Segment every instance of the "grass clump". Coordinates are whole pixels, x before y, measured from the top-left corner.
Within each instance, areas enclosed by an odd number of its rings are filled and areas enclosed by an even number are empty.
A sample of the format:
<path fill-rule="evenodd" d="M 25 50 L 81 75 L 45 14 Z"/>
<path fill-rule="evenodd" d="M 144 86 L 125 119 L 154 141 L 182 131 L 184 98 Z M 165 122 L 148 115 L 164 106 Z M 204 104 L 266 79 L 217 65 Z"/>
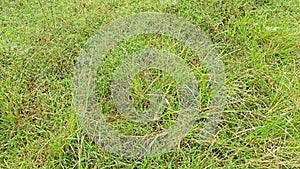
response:
<path fill-rule="evenodd" d="M 0 150 L 0 168 L 206 168 L 300 168 L 300 162 L 300 112 L 300 74 L 299 17 L 300 9 L 297 1 L 269 0 L 242 1 L 214 0 L 210 1 L 186 0 L 179 1 L 175 4 L 159 1 L 135 1 L 131 0 L 111 1 L 12 1 L 5 0 L 0 2 Z M 148 46 L 162 48 L 182 57 L 193 71 L 198 81 L 199 88 L 203 91 L 201 111 L 189 133 L 173 150 L 162 155 L 144 159 L 124 158 L 101 149 L 89 139 L 81 129 L 72 105 L 72 70 L 80 49 L 91 36 L 104 24 L 127 15 L 147 11 L 163 12 L 181 16 L 203 30 L 212 39 L 226 66 L 226 91 L 228 95 L 226 108 L 218 132 L 206 143 L 199 143 L 198 138 L 203 122 L 205 109 L 210 99 L 205 70 L 193 57 L 193 53 L 171 38 L 148 35 L 125 40 L 109 53 L 98 72 L 97 91 L 104 103 L 103 110 L 109 114 L 116 114 L 109 97 L 109 74 L 120 61 L 131 53 Z M 161 123 L 141 126 L 136 130 L 138 124 L 129 123 L 125 125 L 119 116 L 115 116 L 110 120 L 120 132 L 138 135 L 158 131 L 169 126 L 172 119 L 171 115 Z M 137 107 L 144 105 L 147 100 L 142 100 L 138 93 L 145 90 L 145 85 L 154 79 L 146 78 L 150 73 L 136 75 L 136 86 L 132 92 L 141 102 Z M 173 81 L 165 74 L 152 70 L 153 75 L 162 74 L 161 82 L 156 84 L 160 87 L 168 80 Z M 173 90 L 171 86 L 170 96 Z"/>

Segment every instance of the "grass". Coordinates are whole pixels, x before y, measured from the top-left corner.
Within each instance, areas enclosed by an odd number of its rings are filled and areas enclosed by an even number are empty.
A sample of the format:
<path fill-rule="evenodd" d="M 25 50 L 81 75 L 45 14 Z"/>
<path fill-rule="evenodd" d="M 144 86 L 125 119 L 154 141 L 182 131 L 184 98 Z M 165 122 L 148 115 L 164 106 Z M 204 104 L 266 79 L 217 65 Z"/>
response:
<path fill-rule="evenodd" d="M 112 1 L 18 1 L 5 0 L 0 2 L 0 141 L 0 168 L 300 168 L 300 47 L 299 43 L 300 31 L 299 0 L 265 0 L 243 1 L 215 0 L 209 1 L 187 0 L 177 1 L 176 5 L 162 1 L 136 1 L 132 0 Z M 97 146 L 84 132 L 79 124 L 72 103 L 72 71 L 80 50 L 88 39 L 104 24 L 118 18 L 143 11 L 152 11 L 168 13 L 183 17 L 203 30 L 212 39 L 226 66 L 226 91 L 228 95 L 226 106 L 218 132 L 205 143 L 198 143 L 198 137 L 203 121 L 203 114 L 199 112 L 199 117 L 185 138 L 171 151 L 158 156 L 143 159 L 125 158 L 105 151 Z M 159 46 L 183 57 L 185 53 L 177 42 L 169 38 L 149 35 L 126 40 L 108 54 L 98 77 L 109 73 L 119 60 L 115 56 L 125 57 L 130 53 L 146 46 L 152 47 Z M 172 118 L 165 118 L 164 123 L 136 127 L 134 123 L 125 123 L 115 112 L 110 99 L 107 83 L 110 76 L 97 80 L 99 96 L 108 102 L 102 108 L 113 118 L 109 121 L 121 132 L 132 134 L 147 134 L 168 126 Z M 200 87 L 205 94 L 203 98 L 204 110 L 209 98 L 209 94 L 202 66 L 187 59 L 186 61 L 194 71 Z M 142 75 L 142 79 L 136 78 L 136 93 L 143 91 L 143 83 L 147 83 L 147 75 Z M 194 58 L 191 52 L 188 58 Z M 158 87 L 164 86 L 158 82 Z M 142 98 L 138 94 L 136 99 Z"/>

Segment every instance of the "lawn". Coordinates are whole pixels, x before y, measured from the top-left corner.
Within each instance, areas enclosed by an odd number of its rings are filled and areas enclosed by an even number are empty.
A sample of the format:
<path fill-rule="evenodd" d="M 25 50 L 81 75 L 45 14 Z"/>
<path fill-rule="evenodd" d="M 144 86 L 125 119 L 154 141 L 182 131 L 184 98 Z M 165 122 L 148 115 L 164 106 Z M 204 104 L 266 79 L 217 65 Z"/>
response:
<path fill-rule="evenodd" d="M 43 1 L 1 0 L 0 5 L 0 168 L 179 168 L 300 168 L 300 14 L 300 0 L 294 0 L 210 0 L 177 0 L 176 3 L 168 1 L 146 1 L 129 0 L 111 1 L 107 0 L 95 1 L 90 0 L 84 1 L 75 0 L 71 1 Z M 143 109 L 150 99 L 142 97 L 144 91 L 151 92 L 160 89 L 167 94 L 169 109 L 163 113 L 160 119 L 148 124 L 137 123 L 127 120 L 117 112 L 111 97 L 110 84 L 114 70 L 131 54 L 143 48 L 161 48 L 182 58 L 193 72 L 201 92 L 201 106 L 193 124 L 183 139 L 169 151 L 151 157 L 139 158 L 127 157 L 107 151 L 99 146 L 88 134 L 78 119 L 72 95 L 74 69 L 81 50 L 89 39 L 104 25 L 114 20 L 139 12 L 157 12 L 175 15 L 183 18 L 202 30 L 205 35 L 210 38 L 225 67 L 225 77 L 227 100 L 217 130 L 205 141 L 199 141 L 200 134 L 206 119 L 212 92 L 209 85 L 205 67 L 196 58 L 192 50 L 177 40 L 164 35 L 149 34 L 131 37 L 121 42 L 106 54 L 98 69 L 95 91 L 99 99 L 100 113 L 106 117 L 106 121 L 119 133 L 138 136 L 152 134 L 171 127 L 178 116 L 174 110 L 179 110 L 176 95 L 176 85 L 172 76 L 156 69 L 140 72 L 133 77 L 134 85 L 131 89 L 132 103 L 135 107 Z"/>

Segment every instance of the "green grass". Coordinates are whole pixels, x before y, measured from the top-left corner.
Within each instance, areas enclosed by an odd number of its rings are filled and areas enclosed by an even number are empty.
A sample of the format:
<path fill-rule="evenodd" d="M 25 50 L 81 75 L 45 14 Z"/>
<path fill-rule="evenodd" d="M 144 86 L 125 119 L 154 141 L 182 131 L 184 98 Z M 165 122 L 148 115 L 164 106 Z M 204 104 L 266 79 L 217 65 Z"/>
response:
<path fill-rule="evenodd" d="M 0 168 L 206 168 L 300 168 L 300 11 L 299 0 L 264 0 L 244 1 L 215 0 L 209 1 L 183 0 L 174 5 L 161 1 L 136 1 L 132 0 L 112 1 L 41 1 L 1 0 L 0 5 L 0 148 Z M 226 66 L 226 81 L 227 103 L 218 132 L 204 144 L 198 142 L 200 132 L 203 122 L 203 113 L 199 111 L 199 117 L 185 138 L 171 151 L 158 156 L 143 159 L 125 158 L 102 150 L 86 135 L 79 124 L 72 103 L 72 71 L 80 50 L 91 36 L 104 24 L 127 15 L 146 11 L 164 12 L 183 17 L 203 30 L 212 39 Z M 103 107 L 110 123 L 120 132 L 136 135 L 153 133 L 170 126 L 173 119 L 172 112 L 166 113 L 160 124 L 153 123 L 143 126 L 123 120 L 115 111 L 109 96 L 108 86 L 110 73 L 120 61 L 118 57 L 123 57 L 144 47 L 159 47 L 170 51 L 183 57 L 194 73 L 203 92 L 203 111 L 210 97 L 206 82 L 205 69 L 198 62 L 193 60 L 193 54 L 188 52 L 176 41 L 167 37 L 148 35 L 129 39 L 121 43 L 109 53 L 107 58 L 98 72 L 97 89 L 98 95 L 106 101 Z M 136 88 L 132 91 L 140 102 L 135 106 L 140 107 L 145 101 L 140 94 L 151 80 L 147 75 L 141 74 L 136 79 Z M 167 75 L 152 71 L 162 79 L 153 88 L 166 86 L 165 79 L 172 81 Z M 175 98 L 173 107 L 177 108 Z M 278 30 L 268 29 L 278 27 Z"/>

